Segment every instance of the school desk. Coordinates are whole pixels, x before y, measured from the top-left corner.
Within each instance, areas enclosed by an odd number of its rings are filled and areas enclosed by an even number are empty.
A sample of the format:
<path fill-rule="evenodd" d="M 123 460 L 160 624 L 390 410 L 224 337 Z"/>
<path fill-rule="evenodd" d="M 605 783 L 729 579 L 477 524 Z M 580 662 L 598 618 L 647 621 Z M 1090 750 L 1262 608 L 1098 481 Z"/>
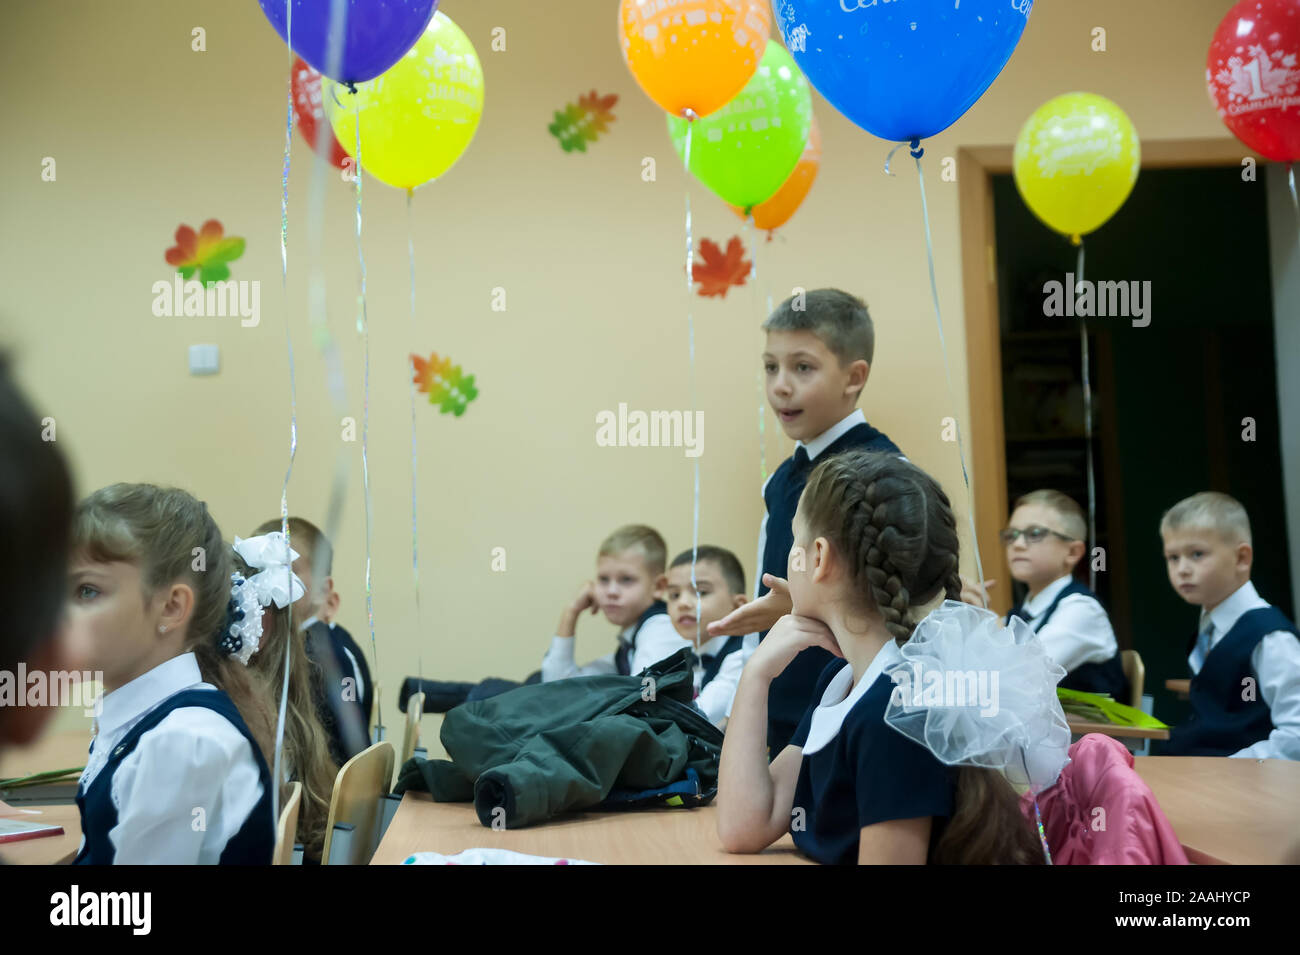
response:
<path fill-rule="evenodd" d="M 0 860 L 7 864 L 50 865 L 78 850 L 81 836 L 79 812 L 76 804 L 39 805 L 10 804 L 13 809 L 38 810 L 39 815 L 23 813 L 14 817 L 27 821 L 61 825 L 65 834 L 0 844 Z"/>
<path fill-rule="evenodd" d="M 1147 739 L 1166 740 L 1170 738 L 1168 729 L 1129 727 L 1108 723 L 1092 722 L 1076 715 L 1066 713 L 1066 720 L 1073 735 L 1079 736 L 1091 733 L 1097 733 L 1121 739 Z"/>
<path fill-rule="evenodd" d="M 763 853 L 750 855 L 724 853 L 716 836 L 716 807 L 605 812 L 570 813 L 538 825 L 512 830 L 495 830 L 481 825 L 471 803 L 435 803 L 427 793 L 406 793 L 370 864 L 399 864 L 415 851 L 432 851 L 451 856 L 469 848 L 502 848 L 538 856 L 563 857 L 609 864 L 811 864 L 810 860 L 798 854 L 788 834 Z"/>
<path fill-rule="evenodd" d="M 1300 762 L 1274 759 L 1262 760 L 1221 757 L 1137 757 L 1134 766 L 1151 789 L 1173 827 L 1191 862 L 1199 864 L 1300 864 Z"/>
<path fill-rule="evenodd" d="M 8 748 L 0 753 L 0 779 L 19 777 L 47 771 L 68 769 L 86 766 L 91 737 L 88 730 L 82 729 L 47 734 L 29 746 L 21 748 Z M 30 802 L 52 803 L 73 801 L 76 793 L 77 776 L 59 783 L 43 784 L 0 792 L 0 798 L 9 803 Z"/>
<path fill-rule="evenodd" d="M 634 864 L 795 864 L 809 862 L 797 853 L 788 835 L 761 855 L 735 855 L 722 852 L 716 834 L 716 808 L 569 814 L 536 827 L 498 831 L 482 826 L 469 803 L 434 803 L 426 793 L 406 793 L 371 863 L 398 864 L 415 851 L 436 851 L 450 856 L 469 848 L 497 847 L 542 856 L 563 856 L 595 862 Z M 1134 766 L 1152 790 L 1192 862 L 1199 864 L 1300 864 L 1300 763 L 1290 761 L 1192 757 L 1137 757 Z"/>

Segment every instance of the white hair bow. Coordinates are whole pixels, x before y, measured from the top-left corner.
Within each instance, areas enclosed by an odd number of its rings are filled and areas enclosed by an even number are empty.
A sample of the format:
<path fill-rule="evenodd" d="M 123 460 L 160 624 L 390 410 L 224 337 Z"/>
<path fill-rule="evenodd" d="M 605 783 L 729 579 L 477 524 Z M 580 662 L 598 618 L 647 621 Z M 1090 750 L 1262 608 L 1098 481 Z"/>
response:
<path fill-rule="evenodd" d="M 260 571 L 247 579 L 244 587 L 251 587 L 263 608 L 274 602 L 277 608 L 282 609 L 305 595 L 305 586 L 299 577 L 291 571 L 291 563 L 301 555 L 289 547 L 282 532 L 276 531 L 256 537 L 244 539 L 235 536 L 233 548 L 248 566 Z"/>

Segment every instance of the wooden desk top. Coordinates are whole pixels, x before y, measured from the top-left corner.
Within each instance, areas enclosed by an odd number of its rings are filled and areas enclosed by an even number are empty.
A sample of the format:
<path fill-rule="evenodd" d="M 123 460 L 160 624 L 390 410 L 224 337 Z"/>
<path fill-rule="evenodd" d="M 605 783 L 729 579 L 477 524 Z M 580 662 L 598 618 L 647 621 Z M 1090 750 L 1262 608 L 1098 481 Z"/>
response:
<path fill-rule="evenodd" d="M 29 746 L 21 748 L 7 748 L 0 752 L 0 779 L 25 776 L 40 772 L 86 766 L 91 739 L 88 731 L 76 730 L 46 734 Z"/>
<path fill-rule="evenodd" d="M 1107 723 L 1099 723 L 1086 720 L 1073 714 L 1066 714 L 1066 719 L 1072 734 L 1080 735 L 1092 733 L 1097 733 L 1121 739 L 1129 738 L 1167 740 L 1170 736 L 1168 729 L 1128 727 Z"/>
<path fill-rule="evenodd" d="M 75 804 L 59 805 L 24 805 L 16 808 L 39 810 L 40 815 L 21 814 L 15 817 L 23 820 L 61 825 L 65 831 L 62 836 L 52 836 L 0 844 L 0 860 L 7 864 L 50 865 L 79 849 L 81 835 L 79 811 Z"/>
<path fill-rule="evenodd" d="M 1165 681 L 1165 688 L 1175 693 L 1181 698 L 1188 698 L 1190 691 L 1190 679 L 1170 679 Z"/>
<path fill-rule="evenodd" d="M 567 814 L 543 824 L 515 830 L 495 830 L 481 825 L 471 803 L 435 803 L 426 793 L 407 793 L 370 864 L 400 864 L 415 851 L 434 851 L 450 856 L 470 848 L 501 848 L 534 855 L 569 858 L 611 864 L 814 864 L 796 851 L 788 834 L 762 854 L 740 855 L 723 852 L 716 834 L 716 809 L 713 805 L 695 809 L 660 809 L 620 812 Z"/>
<path fill-rule="evenodd" d="M 1151 788 L 1191 861 L 1198 864 L 1300 864 L 1300 762 L 1220 757 L 1136 757 L 1135 768 Z"/>

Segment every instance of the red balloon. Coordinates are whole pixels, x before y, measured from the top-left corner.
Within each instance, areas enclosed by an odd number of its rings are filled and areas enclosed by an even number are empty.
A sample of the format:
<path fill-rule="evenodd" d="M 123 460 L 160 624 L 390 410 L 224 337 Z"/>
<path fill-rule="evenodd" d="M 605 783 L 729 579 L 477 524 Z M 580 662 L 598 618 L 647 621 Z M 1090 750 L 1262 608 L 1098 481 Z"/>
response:
<path fill-rule="evenodd" d="M 299 57 L 295 57 L 291 77 L 293 101 L 296 123 L 309 145 L 318 150 L 337 168 L 343 169 L 349 156 L 338 142 L 331 126 L 324 114 L 322 102 L 321 74 Z"/>
<path fill-rule="evenodd" d="M 1208 53 L 1206 77 L 1211 100 L 1228 129 L 1251 149 L 1272 160 L 1289 162 L 1300 160 L 1300 0 L 1242 0 L 1230 10 L 1217 29 Z"/>

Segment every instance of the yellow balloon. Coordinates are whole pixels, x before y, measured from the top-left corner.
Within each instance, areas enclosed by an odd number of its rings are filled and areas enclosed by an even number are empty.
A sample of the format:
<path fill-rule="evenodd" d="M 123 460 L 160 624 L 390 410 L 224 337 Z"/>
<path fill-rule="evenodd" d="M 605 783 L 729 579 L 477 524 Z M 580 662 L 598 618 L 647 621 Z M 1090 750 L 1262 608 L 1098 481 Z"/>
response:
<path fill-rule="evenodd" d="M 1141 158 L 1138 134 L 1126 114 L 1114 102 L 1095 94 L 1075 92 L 1056 97 L 1038 108 L 1021 129 L 1013 153 L 1014 180 L 1022 197 L 1034 214 L 1050 227 L 1076 240 L 1105 223 L 1124 203 L 1137 180 Z"/>
<path fill-rule="evenodd" d="M 461 156 L 473 138 L 481 117 L 484 97 L 484 77 L 480 61 L 467 35 L 443 13 L 438 11 L 414 46 L 389 70 L 372 80 L 356 85 L 356 93 L 325 78 L 323 98 L 335 136 L 349 156 L 357 157 L 357 115 L 360 119 L 360 167 L 392 187 L 409 190 L 442 176 Z"/>

